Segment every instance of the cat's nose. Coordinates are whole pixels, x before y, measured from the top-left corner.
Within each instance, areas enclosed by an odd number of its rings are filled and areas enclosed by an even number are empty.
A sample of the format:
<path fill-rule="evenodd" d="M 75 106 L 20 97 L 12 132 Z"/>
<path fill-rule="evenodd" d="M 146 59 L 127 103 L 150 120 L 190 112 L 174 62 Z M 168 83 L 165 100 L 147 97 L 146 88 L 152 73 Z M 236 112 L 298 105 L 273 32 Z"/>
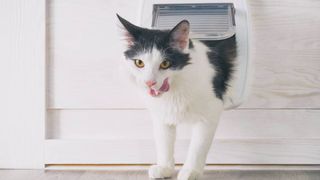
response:
<path fill-rule="evenodd" d="M 150 80 L 145 82 L 147 83 L 146 84 L 149 88 L 155 85 L 156 83 L 156 81 Z"/>

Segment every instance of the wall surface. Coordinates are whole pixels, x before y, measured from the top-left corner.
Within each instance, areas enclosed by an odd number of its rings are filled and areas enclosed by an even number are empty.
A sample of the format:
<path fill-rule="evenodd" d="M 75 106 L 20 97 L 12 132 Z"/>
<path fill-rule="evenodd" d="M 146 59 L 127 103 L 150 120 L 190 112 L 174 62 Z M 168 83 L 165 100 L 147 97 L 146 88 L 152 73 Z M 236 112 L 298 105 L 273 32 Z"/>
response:
<path fill-rule="evenodd" d="M 1 36 L 0 47 L 0 78 L 1 82 L 0 105 L 0 168 L 40 168 L 47 164 L 105 164 L 114 163 L 118 164 L 153 163 L 155 158 L 150 117 L 134 88 L 122 75 L 118 67 L 122 59 L 122 45 L 115 12 L 135 23 L 140 23 L 140 13 L 143 1 L 120 1 L 54 0 L 49 1 L 39 0 L 24 1 L 20 0 L 0 0 L 0 32 Z M 221 164 L 320 164 L 320 33 L 320 1 L 314 0 L 247 0 L 251 23 L 250 33 L 252 66 L 254 70 L 252 77 L 251 92 L 246 103 L 237 109 L 225 112 L 218 128 L 215 141 L 208 158 L 208 163 Z M 183 163 L 188 143 L 190 127 L 184 126 L 179 128 L 176 160 Z M 48 49 L 48 63 L 45 58 L 46 44 Z M 47 92 L 44 89 L 47 72 Z M 47 24 L 45 20 L 46 10 L 45 3 L 47 3 Z M 44 108 L 48 108 L 46 120 Z M 45 36 L 45 25 L 47 25 L 47 36 Z M 48 104 L 44 104 L 47 96 Z M 126 89 L 132 89 L 129 94 Z"/>
<path fill-rule="evenodd" d="M 255 71 L 253 78 L 252 91 L 248 100 L 241 108 L 247 108 L 282 109 L 286 108 L 293 109 L 314 109 L 318 110 L 320 106 L 320 35 L 319 31 L 320 27 L 320 1 L 314 0 L 298 1 L 300 0 L 284 0 L 280 1 L 274 0 L 249 0 L 248 5 L 251 15 L 252 27 L 251 31 L 252 43 L 252 58 Z"/>

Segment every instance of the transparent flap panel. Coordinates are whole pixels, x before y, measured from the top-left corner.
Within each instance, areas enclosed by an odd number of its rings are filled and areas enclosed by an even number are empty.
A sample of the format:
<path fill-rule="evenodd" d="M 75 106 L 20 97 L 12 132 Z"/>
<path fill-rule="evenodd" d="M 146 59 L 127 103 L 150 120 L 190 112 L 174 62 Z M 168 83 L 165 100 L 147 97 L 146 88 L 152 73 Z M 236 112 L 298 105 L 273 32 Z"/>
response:
<path fill-rule="evenodd" d="M 153 20 L 152 24 L 153 28 L 160 29 L 169 29 L 173 28 L 176 24 L 185 19 L 189 21 L 191 25 L 191 34 L 192 38 L 196 39 L 205 40 L 218 40 L 227 38 L 235 34 L 235 26 L 234 15 L 235 11 L 234 7 L 232 3 L 207 3 L 205 4 L 155 4 L 153 8 Z"/>

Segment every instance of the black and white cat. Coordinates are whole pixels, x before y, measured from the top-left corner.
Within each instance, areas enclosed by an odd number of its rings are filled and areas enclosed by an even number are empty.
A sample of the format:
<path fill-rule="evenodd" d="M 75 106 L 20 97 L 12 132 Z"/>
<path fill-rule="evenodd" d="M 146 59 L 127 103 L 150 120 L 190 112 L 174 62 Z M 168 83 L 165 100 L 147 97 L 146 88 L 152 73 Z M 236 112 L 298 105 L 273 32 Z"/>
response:
<path fill-rule="evenodd" d="M 198 179 L 201 175 L 205 165 L 207 154 L 212 142 L 216 127 L 222 111 L 225 109 L 225 100 L 230 93 L 232 88 L 232 75 L 234 71 L 236 52 L 236 39 L 235 35 L 227 39 L 218 41 L 197 41 L 189 38 L 190 25 L 188 21 L 184 20 L 179 23 L 171 30 L 159 30 L 142 28 L 132 24 L 118 15 L 118 17 L 126 32 L 125 36 L 128 47 L 124 54 L 126 58 L 126 67 L 135 84 L 142 90 L 153 119 L 157 156 L 157 164 L 150 167 L 149 172 L 150 178 L 162 178 L 171 177 L 174 172 L 174 147 L 177 125 L 186 122 L 192 124 L 192 137 L 186 161 L 178 175 L 178 180 L 191 180 Z"/>

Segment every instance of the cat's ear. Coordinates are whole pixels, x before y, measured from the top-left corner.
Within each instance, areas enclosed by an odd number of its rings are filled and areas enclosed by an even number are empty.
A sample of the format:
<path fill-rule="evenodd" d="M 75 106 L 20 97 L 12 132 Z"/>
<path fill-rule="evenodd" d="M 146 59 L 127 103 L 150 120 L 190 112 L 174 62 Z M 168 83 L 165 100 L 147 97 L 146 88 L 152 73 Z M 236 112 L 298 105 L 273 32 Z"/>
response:
<path fill-rule="evenodd" d="M 189 37 L 190 25 L 188 21 L 186 20 L 184 20 L 180 22 L 170 31 L 170 37 L 169 42 L 171 46 L 182 51 L 188 47 L 189 41 Z"/>
<path fill-rule="evenodd" d="M 137 38 L 141 35 L 142 30 L 143 29 L 137 26 L 136 26 L 123 18 L 117 14 L 116 14 L 119 20 L 123 26 L 123 28 L 125 31 L 124 35 L 129 47 L 133 45 Z"/>

